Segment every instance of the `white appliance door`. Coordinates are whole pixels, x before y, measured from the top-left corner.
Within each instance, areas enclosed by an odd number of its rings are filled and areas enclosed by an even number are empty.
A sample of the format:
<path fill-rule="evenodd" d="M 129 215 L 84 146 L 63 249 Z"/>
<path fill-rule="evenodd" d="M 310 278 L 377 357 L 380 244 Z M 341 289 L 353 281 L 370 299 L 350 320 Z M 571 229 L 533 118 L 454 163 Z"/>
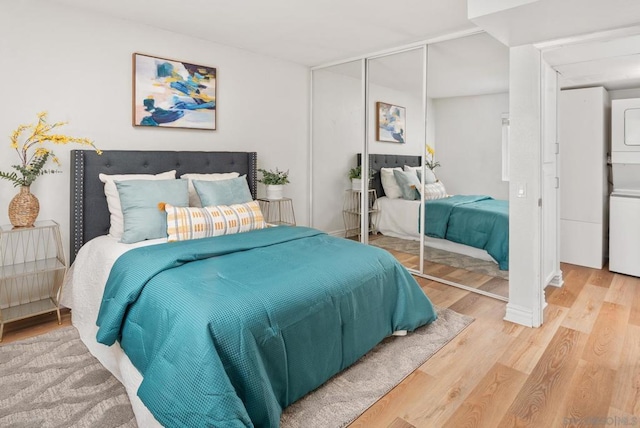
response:
<path fill-rule="evenodd" d="M 626 274 L 634 276 L 640 277 L 640 197 L 614 194 L 610 199 L 610 260 L 609 267 L 610 271 Z"/>

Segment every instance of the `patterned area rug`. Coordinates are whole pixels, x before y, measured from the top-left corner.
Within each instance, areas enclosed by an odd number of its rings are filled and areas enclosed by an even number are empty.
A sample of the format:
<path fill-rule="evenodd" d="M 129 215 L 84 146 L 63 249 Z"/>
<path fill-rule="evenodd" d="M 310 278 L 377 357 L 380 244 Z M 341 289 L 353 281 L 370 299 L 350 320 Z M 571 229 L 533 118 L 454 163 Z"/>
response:
<path fill-rule="evenodd" d="M 282 428 L 341 428 L 351 423 L 439 350 L 473 322 L 473 318 L 459 314 L 447 308 L 437 308 L 438 318 L 434 323 L 420 328 L 404 337 L 390 337 L 383 341 L 351 367 L 337 375 L 322 386 L 285 409 L 281 419 Z"/>
<path fill-rule="evenodd" d="M 34 338 L 0 347 L 0 427 L 136 427 L 135 419 L 124 388 L 89 352 L 81 341 L 74 327 L 67 327 Z M 282 428 L 317 428 L 344 427 L 354 420 L 457 335 L 472 322 L 473 318 L 459 314 L 449 309 L 437 308 L 438 320 L 404 337 L 391 337 L 386 339 L 355 364 L 286 409 L 281 418 Z"/>
<path fill-rule="evenodd" d="M 442 264 L 459 268 L 506 280 L 508 280 L 508 271 L 503 271 L 499 269 L 497 264 L 491 262 L 443 250 L 432 248 L 425 245 L 425 252 L 424 256 L 426 261 Z M 419 255 L 420 249 L 420 242 L 387 236 L 381 236 L 374 239 L 370 240 L 370 244 L 383 248 L 415 255 Z"/>
<path fill-rule="evenodd" d="M 93 357 L 81 341 L 75 327 L 65 327 L 46 334 L 22 341 L 0 346 L 0 427 L 137 427 L 128 397 L 122 384 Z"/>

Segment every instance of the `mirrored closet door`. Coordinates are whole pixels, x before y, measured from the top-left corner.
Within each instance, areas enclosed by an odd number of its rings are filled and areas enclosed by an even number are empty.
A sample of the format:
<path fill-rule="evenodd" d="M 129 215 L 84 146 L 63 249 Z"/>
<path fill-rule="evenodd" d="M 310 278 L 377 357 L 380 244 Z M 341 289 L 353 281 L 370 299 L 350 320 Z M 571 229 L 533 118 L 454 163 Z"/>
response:
<path fill-rule="evenodd" d="M 368 58 L 367 87 L 367 137 L 370 180 L 369 196 L 373 199 L 372 233 L 369 237 L 369 243 L 387 250 L 409 269 L 418 272 L 422 269 L 420 221 L 422 201 L 423 162 L 425 150 L 426 120 L 425 96 L 426 46 L 421 46 L 407 50 Z"/>
<path fill-rule="evenodd" d="M 356 240 L 386 249 L 416 275 L 504 300 L 508 298 L 508 150 L 509 50 L 486 33 L 422 45 L 312 70 L 311 225 L 334 235 Z"/>
<path fill-rule="evenodd" d="M 508 135 L 509 87 L 509 49 L 486 33 L 475 35 L 428 45 L 427 97 L 427 153 L 428 181 L 426 193 L 424 258 L 430 262 L 425 264 L 424 273 L 504 299 L 508 297 L 509 230 L 508 211 L 509 185 L 506 170 Z"/>

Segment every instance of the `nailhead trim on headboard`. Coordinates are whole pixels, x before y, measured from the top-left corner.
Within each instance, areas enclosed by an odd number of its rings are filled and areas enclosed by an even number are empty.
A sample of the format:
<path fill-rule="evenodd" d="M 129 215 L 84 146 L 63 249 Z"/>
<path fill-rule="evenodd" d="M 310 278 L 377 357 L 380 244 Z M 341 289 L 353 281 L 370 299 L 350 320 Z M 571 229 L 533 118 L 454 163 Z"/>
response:
<path fill-rule="evenodd" d="M 70 182 L 71 201 L 70 220 L 70 255 L 71 263 L 85 242 L 97 236 L 107 234 L 109 229 L 109 215 L 102 184 L 98 177 L 99 173 L 112 174 L 133 174 L 137 173 L 154 174 L 176 169 L 178 176 L 185 173 L 239 172 L 247 177 L 248 184 L 253 198 L 257 199 L 257 152 L 218 152 L 107 150 L 100 157 L 93 150 L 71 150 L 71 159 L 72 170 Z"/>
<path fill-rule="evenodd" d="M 250 189 L 253 199 L 257 199 L 257 152 L 251 152 L 250 157 L 249 168 L 251 172 Z"/>
<path fill-rule="evenodd" d="M 72 251 L 71 261 L 75 258 L 84 241 L 83 239 L 84 205 L 82 201 L 84 193 L 84 184 L 83 180 L 84 174 L 84 152 L 80 151 L 71 151 L 73 169 L 72 178 L 71 201 L 72 223 L 73 231 L 72 229 L 71 246 L 70 251 Z"/>

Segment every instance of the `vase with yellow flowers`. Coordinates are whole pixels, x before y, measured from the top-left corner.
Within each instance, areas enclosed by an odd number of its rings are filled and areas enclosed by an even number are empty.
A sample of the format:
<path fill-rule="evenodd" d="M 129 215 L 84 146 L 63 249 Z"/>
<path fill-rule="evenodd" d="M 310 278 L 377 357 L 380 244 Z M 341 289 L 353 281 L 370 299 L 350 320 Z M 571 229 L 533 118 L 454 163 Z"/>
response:
<path fill-rule="evenodd" d="M 47 123 L 47 112 L 38 113 L 38 121 L 34 124 L 20 125 L 10 136 L 11 147 L 17 152 L 20 163 L 11 166 L 15 171 L 8 172 L 0 171 L 0 178 L 11 181 L 15 187 L 20 187 L 20 191 L 11 201 L 9 205 L 9 218 L 12 225 L 16 227 L 32 227 L 39 213 L 39 201 L 30 191 L 31 184 L 41 175 L 60 172 L 58 170 L 45 168 L 50 159 L 58 166 L 60 162 L 51 149 L 43 146 L 47 143 L 58 144 L 62 145 L 72 143 L 90 146 L 100 153 L 91 140 L 84 138 L 78 138 L 54 133 L 53 130 L 66 124 L 66 122 Z"/>

